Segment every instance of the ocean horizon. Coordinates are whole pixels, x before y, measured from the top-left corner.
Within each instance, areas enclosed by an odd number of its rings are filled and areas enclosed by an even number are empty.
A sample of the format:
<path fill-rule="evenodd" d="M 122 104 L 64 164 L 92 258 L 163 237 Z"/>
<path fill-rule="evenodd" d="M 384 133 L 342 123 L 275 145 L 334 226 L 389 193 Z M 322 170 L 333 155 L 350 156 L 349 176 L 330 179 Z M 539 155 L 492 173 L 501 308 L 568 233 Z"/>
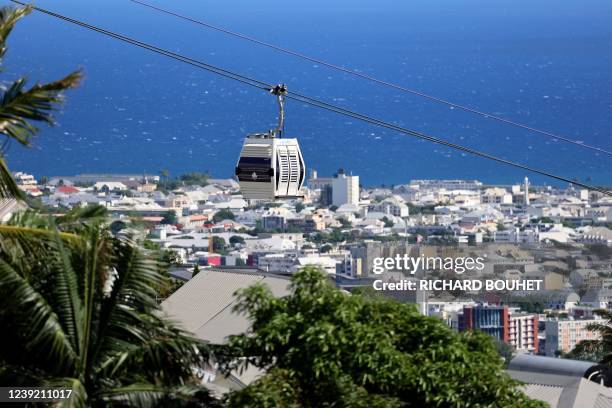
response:
<path fill-rule="evenodd" d="M 299 4 L 268 0 L 254 3 L 242 0 L 230 4 L 192 0 L 176 2 L 150 0 L 154 4 L 410 88 L 612 151 L 612 3 L 604 1 L 466 1 L 360 2 L 336 1 L 331 5 L 320 0 Z M 31 84 L 57 79 L 75 69 L 81 68 L 86 76 L 80 88 L 69 91 L 55 127 L 42 127 L 29 150 L 13 143 L 6 153 L 11 171 L 26 171 L 39 176 L 63 176 L 87 173 L 157 173 L 167 168 L 172 176 L 194 171 L 209 172 L 216 178 L 231 178 L 245 135 L 273 128 L 278 110 L 272 95 L 35 12 L 15 27 L 4 62 L 4 81 L 26 74 Z M 37 5 L 269 83 L 284 83 L 292 90 L 424 133 L 569 178 L 595 185 L 612 185 L 612 158 L 375 84 L 212 31 L 142 7 L 127 0 L 96 2 L 41 0 Z M 401 184 L 413 179 L 477 179 L 489 184 L 513 184 L 528 176 L 534 184 L 560 184 L 537 175 L 294 102 L 286 102 L 286 136 L 299 138 L 307 167 L 325 176 L 341 168 L 360 176 L 363 185 Z"/>

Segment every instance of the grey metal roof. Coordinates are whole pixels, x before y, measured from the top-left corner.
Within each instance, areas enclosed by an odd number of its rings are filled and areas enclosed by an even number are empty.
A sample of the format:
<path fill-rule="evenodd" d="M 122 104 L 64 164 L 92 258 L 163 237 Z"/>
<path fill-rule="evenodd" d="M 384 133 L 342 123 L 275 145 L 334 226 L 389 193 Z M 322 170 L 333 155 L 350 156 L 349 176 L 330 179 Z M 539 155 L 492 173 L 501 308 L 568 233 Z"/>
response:
<path fill-rule="evenodd" d="M 595 364 L 589 362 L 557 358 L 529 355 L 519 355 L 512 359 L 507 369 L 514 371 L 523 371 L 535 373 L 539 373 L 554 374 L 562 376 L 568 376 L 581 378 L 589 368 Z"/>
<path fill-rule="evenodd" d="M 511 360 L 507 371 L 511 378 L 525 383 L 522 389 L 529 397 L 547 402 L 551 408 L 612 408 L 612 389 L 583 378 L 585 371 L 595 364 L 581 361 L 529 355 L 520 355 Z"/>
<path fill-rule="evenodd" d="M 176 321 L 185 329 L 195 334 L 199 338 L 217 344 L 225 343 L 229 335 L 246 332 L 250 326 L 247 317 L 233 312 L 233 308 L 236 303 L 235 292 L 256 283 L 262 283 L 268 286 L 274 295 L 279 297 L 289 294 L 289 279 L 266 274 L 208 269 L 202 271 L 186 283 L 162 303 L 162 309 L 170 318 Z"/>

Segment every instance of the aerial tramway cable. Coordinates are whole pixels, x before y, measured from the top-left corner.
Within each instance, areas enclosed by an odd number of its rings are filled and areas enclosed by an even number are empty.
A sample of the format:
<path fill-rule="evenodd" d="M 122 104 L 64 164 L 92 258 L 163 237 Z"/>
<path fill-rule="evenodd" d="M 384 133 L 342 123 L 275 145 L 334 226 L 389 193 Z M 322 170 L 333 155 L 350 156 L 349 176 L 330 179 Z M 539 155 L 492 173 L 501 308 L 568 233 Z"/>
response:
<path fill-rule="evenodd" d="M 373 117 L 349 110 L 294 92 L 287 92 L 284 97 L 313 106 L 366 122 L 377 126 L 382 127 L 424 140 L 443 145 L 473 155 L 544 176 L 590 190 L 599 192 L 612 197 L 612 192 L 605 189 L 590 185 L 516 162 L 512 161 L 465 146 L 396 125 Z M 14 3 L 30 7 L 34 10 L 62 20 L 94 31 L 130 44 L 174 59 L 242 83 L 268 92 L 273 91 L 276 86 L 200 61 L 114 32 L 38 7 L 29 5 L 18 0 L 10 0 Z"/>
<path fill-rule="evenodd" d="M 244 40 L 311 62 L 372 82 L 421 97 L 437 103 L 443 104 L 455 109 L 457 109 L 512 126 L 517 127 L 542 136 L 558 140 L 606 155 L 612 156 L 612 152 L 604 148 L 588 144 L 578 141 L 544 130 L 522 123 L 489 113 L 439 97 L 435 96 L 389 81 L 380 79 L 371 75 L 365 74 L 355 69 L 345 67 L 283 47 L 234 31 L 160 7 L 154 5 L 140 0 L 128 0 L 134 3 L 196 24 L 240 39 Z"/>

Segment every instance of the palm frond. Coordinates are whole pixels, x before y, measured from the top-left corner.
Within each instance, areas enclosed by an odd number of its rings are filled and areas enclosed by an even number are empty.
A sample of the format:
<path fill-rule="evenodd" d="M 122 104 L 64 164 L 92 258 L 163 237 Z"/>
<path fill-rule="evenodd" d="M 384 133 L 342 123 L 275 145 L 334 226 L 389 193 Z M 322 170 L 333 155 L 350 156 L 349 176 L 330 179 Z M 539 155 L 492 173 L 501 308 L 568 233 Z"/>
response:
<path fill-rule="evenodd" d="M 52 278 L 52 295 L 55 305 L 55 310 L 70 342 L 76 354 L 81 353 L 79 349 L 81 336 L 82 322 L 82 301 L 79 294 L 78 279 L 77 274 L 74 270 L 68 253 L 56 230 L 51 252 L 54 256 L 49 259 L 53 264 L 54 272 Z"/>
<path fill-rule="evenodd" d="M 132 407 L 179 407 L 221 407 L 221 404 L 213 398 L 208 390 L 202 386 L 192 385 L 182 385 L 170 387 L 162 387 L 146 383 L 135 383 L 127 386 L 115 388 L 107 392 L 100 394 L 99 399 L 108 403 L 117 403 L 121 405 Z"/>
<path fill-rule="evenodd" d="M 26 15 L 30 13 L 32 7 L 14 8 L 5 6 L 0 8 L 0 59 L 3 58 L 7 50 L 6 41 L 16 22 Z"/>
<path fill-rule="evenodd" d="M 54 120 L 51 113 L 59 102 L 63 101 L 63 91 L 77 86 L 82 77 L 81 71 L 75 71 L 62 79 L 46 84 L 41 85 L 37 84 L 26 90 L 26 78 L 21 78 L 10 84 L 0 97 L 0 132 L 26 146 L 30 144 L 30 139 L 39 130 L 30 122 L 39 121 L 54 125 Z"/>
<path fill-rule="evenodd" d="M 16 225 L 0 224 L 0 253 L 5 260 L 10 264 L 15 266 L 17 272 L 26 277 L 28 271 L 35 269 L 43 262 L 45 262 L 45 255 L 49 255 L 49 246 L 55 238 L 55 232 L 42 224 L 35 228 Z M 59 237 L 67 243 L 74 245 L 82 241 L 82 238 L 77 235 L 70 233 L 60 232 Z"/>
<path fill-rule="evenodd" d="M 5 162 L 2 156 L 0 154 L 0 200 L 5 199 L 10 199 L 14 198 L 23 200 L 24 198 L 23 192 L 21 191 L 14 180 L 12 175 Z"/>
<path fill-rule="evenodd" d="M 58 226 L 64 231 L 69 231 L 78 233 L 84 225 L 96 226 L 105 223 L 107 219 L 108 212 L 106 208 L 100 205 L 87 205 L 75 207 L 56 220 Z"/>
<path fill-rule="evenodd" d="M 167 393 L 167 389 L 152 384 L 138 383 L 122 387 L 118 387 L 104 392 L 97 396 L 98 399 L 111 405 L 114 403 L 119 404 L 124 406 L 149 408 L 157 405 L 163 400 Z"/>
<path fill-rule="evenodd" d="M 0 258 L 0 325 L 3 329 L 3 336 L 7 337 L 14 336 L 22 342 L 22 349 L 20 353 L 10 349 L 2 349 L 3 358 L 8 361 L 14 358 L 20 358 L 50 362 L 56 365 L 55 370 L 62 372 L 74 364 L 76 355 L 67 338 L 58 318 L 46 300 L 32 288 L 30 284 L 22 277 L 8 264 Z M 9 353 L 21 354 L 19 356 L 11 355 Z"/>
<path fill-rule="evenodd" d="M 87 403 L 88 395 L 86 390 L 83 384 L 80 380 L 75 378 L 66 377 L 64 378 L 55 378 L 51 380 L 45 381 L 44 386 L 49 387 L 71 390 L 70 398 L 66 399 L 60 400 L 54 405 L 57 408 L 85 408 L 89 406 Z"/>

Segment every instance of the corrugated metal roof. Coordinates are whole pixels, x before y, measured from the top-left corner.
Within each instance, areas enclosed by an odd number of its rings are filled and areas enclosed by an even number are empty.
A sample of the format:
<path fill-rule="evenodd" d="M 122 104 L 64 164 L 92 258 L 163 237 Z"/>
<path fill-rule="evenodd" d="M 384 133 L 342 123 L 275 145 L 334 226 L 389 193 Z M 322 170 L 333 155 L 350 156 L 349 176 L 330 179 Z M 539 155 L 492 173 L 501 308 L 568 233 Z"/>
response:
<path fill-rule="evenodd" d="M 563 391 L 563 387 L 541 385 L 537 384 L 528 384 L 521 387 L 521 390 L 528 396 L 533 399 L 543 401 L 549 404 L 551 408 L 554 408 L 558 406 L 559 400 Z"/>
<path fill-rule="evenodd" d="M 283 296 L 289 294 L 288 286 L 290 281 L 285 278 L 272 276 L 264 274 L 236 272 L 213 270 L 203 270 L 189 281 L 162 303 L 162 308 L 168 316 L 176 321 L 185 329 L 192 332 L 199 338 L 217 344 L 225 342 L 228 335 L 242 333 L 248 330 L 250 323 L 246 317 L 232 312 L 236 299 L 235 292 L 258 282 L 266 284 L 275 296 Z"/>
<path fill-rule="evenodd" d="M 599 394 L 601 395 L 598 395 L 594 405 L 593 408 L 612 408 L 612 398 L 606 396 Z"/>

